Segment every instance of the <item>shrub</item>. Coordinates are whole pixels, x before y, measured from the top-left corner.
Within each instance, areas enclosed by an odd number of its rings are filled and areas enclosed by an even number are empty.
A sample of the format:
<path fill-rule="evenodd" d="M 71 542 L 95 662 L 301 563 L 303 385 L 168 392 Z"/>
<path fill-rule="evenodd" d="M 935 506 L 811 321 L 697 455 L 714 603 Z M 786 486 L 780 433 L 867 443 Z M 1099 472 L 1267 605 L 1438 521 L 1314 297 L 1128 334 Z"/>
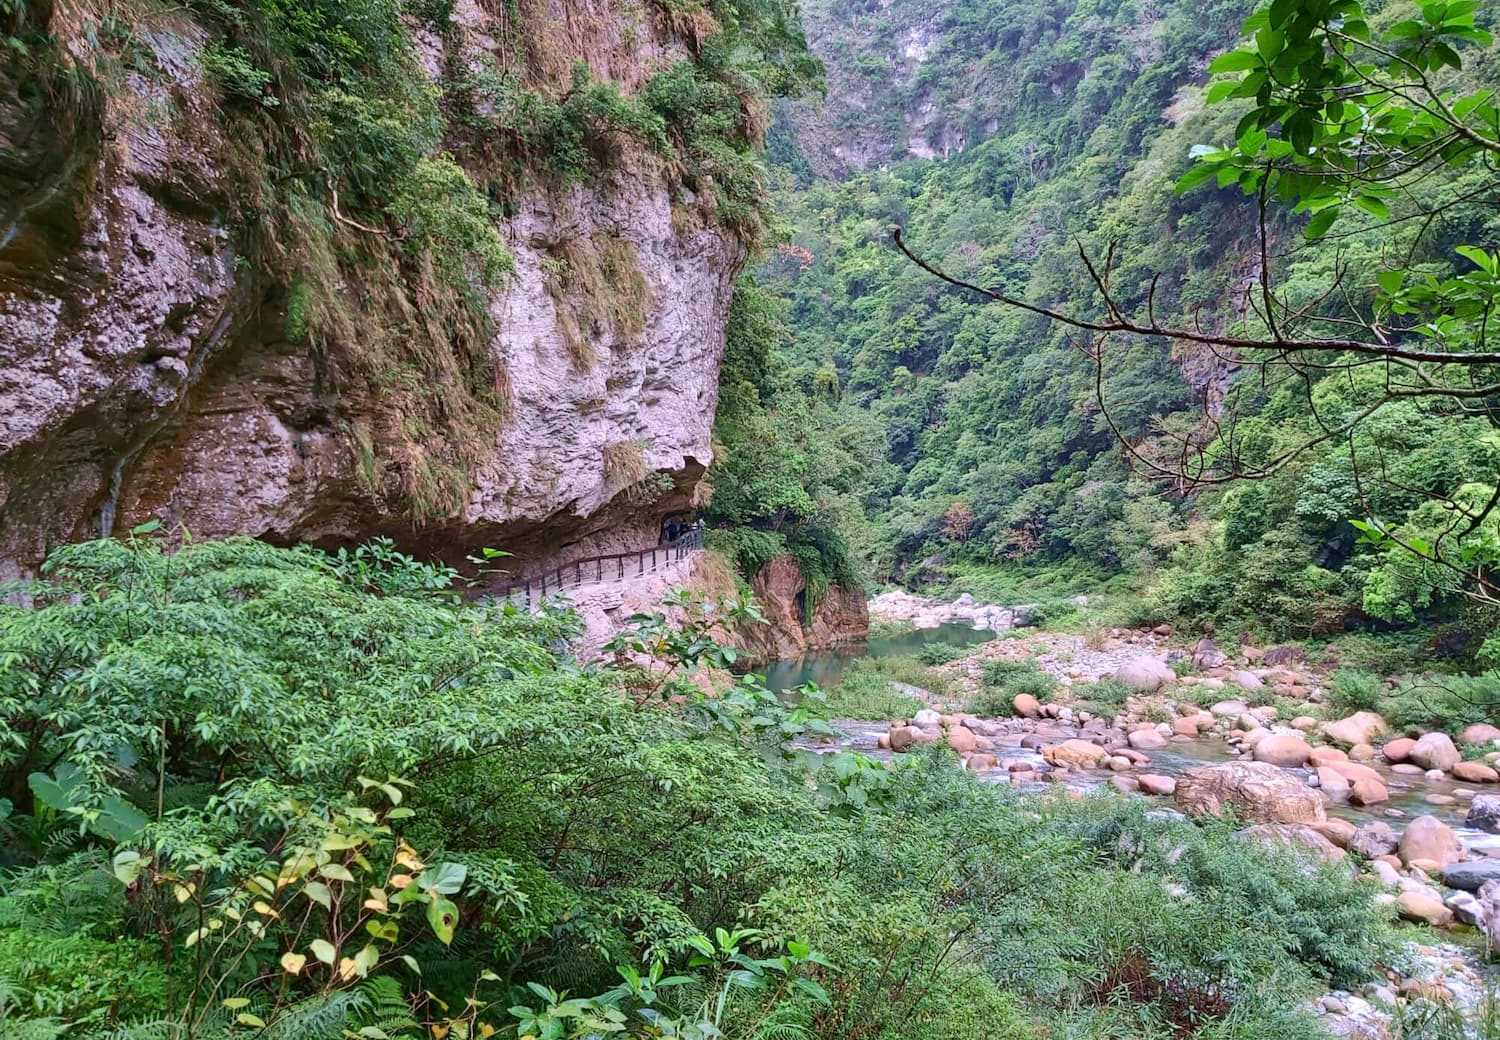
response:
<path fill-rule="evenodd" d="M 1384 690 L 1380 677 L 1355 669 L 1338 669 L 1329 676 L 1328 694 L 1330 707 L 1343 714 L 1359 711 L 1379 711 Z"/>
<path fill-rule="evenodd" d="M 968 647 L 947 643 L 935 642 L 925 644 L 916 652 L 915 656 L 920 663 L 930 666 L 935 666 L 950 663 L 968 654 Z"/>
<path fill-rule="evenodd" d="M 1043 672 L 1032 662 L 999 659 L 985 662 L 981 672 L 982 686 L 966 701 L 965 710 L 987 717 L 1000 717 L 1014 714 L 1014 700 L 1018 695 L 1027 694 L 1045 702 L 1056 689 L 1057 683 L 1053 677 Z"/>
<path fill-rule="evenodd" d="M 1134 691 L 1126 684 L 1116 679 L 1106 678 L 1095 682 L 1075 687 L 1073 691 L 1073 703 L 1075 707 L 1103 717 L 1113 717 L 1125 709 L 1126 703 Z"/>
<path fill-rule="evenodd" d="M 1474 676 L 1423 676 L 1409 680 L 1396 690 L 1384 704 L 1384 714 L 1393 725 L 1402 730 L 1442 730 L 1453 733 L 1472 723 L 1489 722 L 1500 716 L 1500 672 L 1492 671 Z"/>

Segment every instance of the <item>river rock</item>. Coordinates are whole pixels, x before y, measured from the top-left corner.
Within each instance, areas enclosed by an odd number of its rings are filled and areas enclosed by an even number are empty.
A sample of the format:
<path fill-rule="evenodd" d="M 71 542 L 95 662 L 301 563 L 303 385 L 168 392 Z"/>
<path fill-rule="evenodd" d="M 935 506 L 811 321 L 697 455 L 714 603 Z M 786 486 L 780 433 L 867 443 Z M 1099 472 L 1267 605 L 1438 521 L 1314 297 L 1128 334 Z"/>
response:
<path fill-rule="evenodd" d="M 1446 733 L 1432 732 L 1424 735 L 1413 745 L 1408 754 L 1410 761 L 1426 770 L 1436 770 L 1447 771 L 1462 760 L 1462 756 Z"/>
<path fill-rule="evenodd" d="M 1232 683 L 1247 691 L 1255 691 L 1264 688 L 1264 682 L 1253 672 L 1241 670 L 1229 673 L 1228 680 Z"/>
<path fill-rule="evenodd" d="M 1361 711 L 1339 720 L 1323 724 L 1323 733 L 1329 740 L 1346 745 L 1367 744 L 1386 731 L 1388 727 L 1384 719 L 1375 712 Z"/>
<path fill-rule="evenodd" d="M 1405 919 L 1433 926 L 1442 926 L 1451 923 L 1453 916 L 1452 912 L 1445 904 L 1440 893 L 1433 889 L 1422 886 L 1404 890 L 1397 896 L 1395 905 L 1399 915 Z"/>
<path fill-rule="evenodd" d="M 1312 823 L 1326 818 L 1321 796 L 1298 781 L 1295 777 L 1268 763 L 1241 761 L 1201 767 L 1186 771 L 1179 777 L 1175 795 L 1176 803 L 1190 815 L 1222 815 L 1231 808 L 1246 820 L 1262 823 Z"/>
<path fill-rule="evenodd" d="M 1451 827 L 1432 815 L 1423 815 L 1410 820 L 1400 838 L 1397 847 L 1397 854 L 1404 865 L 1410 866 L 1414 863 L 1435 863 L 1439 868 L 1459 860 L 1462 853 L 1458 840 Z"/>
<path fill-rule="evenodd" d="M 1346 847 L 1351 851 L 1372 860 L 1392 853 L 1398 848 L 1398 838 L 1390 825 L 1382 821 L 1370 821 L 1360 825 L 1349 840 Z"/>
<path fill-rule="evenodd" d="M 1371 873 L 1386 887 L 1399 887 L 1402 879 L 1399 869 L 1383 858 L 1371 861 Z"/>
<path fill-rule="evenodd" d="M 1381 746 L 1380 753 L 1390 763 L 1403 763 L 1407 761 L 1411 750 L 1417 742 L 1412 738 L 1402 737 L 1390 741 Z"/>
<path fill-rule="evenodd" d="M 947 741 L 952 750 L 961 755 L 977 751 L 977 739 L 974 733 L 962 725 L 954 725 L 947 731 Z"/>
<path fill-rule="evenodd" d="M 1492 795 L 1477 795 L 1470 804 L 1465 822 L 1468 827 L 1491 833 L 1500 833 L 1500 796 Z"/>
<path fill-rule="evenodd" d="M 1345 852 L 1314 827 L 1306 824 L 1287 824 L 1263 823 L 1245 829 L 1239 832 L 1243 836 L 1255 838 L 1273 845 L 1288 846 L 1299 852 L 1310 852 L 1323 861 L 1334 862 L 1344 858 Z"/>
<path fill-rule="evenodd" d="M 1132 748 L 1143 750 L 1156 750 L 1166 747 L 1167 741 L 1158 731 L 1152 728 L 1133 731 L 1128 734 L 1128 742 Z"/>
<path fill-rule="evenodd" d="M 1299 768 L 1306 764 L 1313 751 L 1310 745 L 1299 735 L 1294 735 L 1274 733 L 1258 742 L 1254 750 L 1254 760 L 1285 768 Z"/>
<path fill-rule="evenodd" d="M 1013 700 L 1013 708 L 1017 716 L 1028 718 L 1038 718 L 1041 713 L 1041 705 L 1038 699 L 1030 694 L 1023 693 L 1015 696 Z"/>
<path fill-rule="evenodd" d="M 1333 804 L 1343 804 L 1348 801 L 1350 792 L 1350 782 L 1342 773 L 1328 766 L 1316 768 L 1316 775 L 1318 782 L 1318 787 Z"/>
<path fill-rule="evenodd" d="M 1470 761 L 1461 761 L 1451 768 L 1452 774 L 1456 779 L 1471 783 L 1493 783 L 1500 782 L 1500 773 L 1486 763 Z"/>
<path fill-rule="evenodd" d="M 1141 791 L 1147 794 L 1170 797 L 1174 794 L 1177 786 L 1176 781 L 1171 777 L 1159 774 L 1148 774 L 1141 774 L 1136 778 Z"/>
<path fill-rule="evenodd" d="M 1228 716 L 1238 716 L 1247 710 L 1246 705 L 1243 700 L 1227 700 L 1213 704 L 1209 710 L 1212 715 L 1217 717 Z"/>
<path fill-rule="evenodd" d="M 1443 867 L 1440 874 L 1442 882 L 1447 886 L 1471 892 L 1476 892 L 1488 881 L 1500 881 L 1500 860 L 1492 859 L 1482 859 L 1463 862 L 1451 863 Z"/>
<path fill-rule="evenodd" d="M 911 725 L 916 727 L 923 728 L 941 725 L 942 717 L 940 713 L 932 709 L 922 709 L 915 713 L 911 720 Z"/>
<path fill-rule="evenodd" d="M 1340 749 L 1328 746 L 1320 746 L 1311 749 L 1308 759 L 1308 764 L 1313 767 L 1326 766 L 1334 763 L 1348 761 L 1348 754 Z"/>
<path fill-rule="evenodd" d="M 1141 656 L 1124 661 L 1117 667 L 1114 677 L 1132 689 L 1142 692 L 1152 692 L 1175 681 L 1176 675 L 1164 661 L 1153 656 Z"/>
<path fill-rule="evenodd" d="M 1459 744 L 1482 746 L 1491 744 L 1500 739 L 1500 727 L 1485 723 L 1475 723 L 1462 730 L 1459 736 Z"/>
<path fill-rule="evenodd" d="M 1089 741 L 1078 739 L 1070 739 L 1041 749 L 1045 760 L 1054 765 L 1062 765 L 1074 768 L 1092 768 L 1098 766 L 1110 757 L 1110 753 L 1102 747 Z"/>

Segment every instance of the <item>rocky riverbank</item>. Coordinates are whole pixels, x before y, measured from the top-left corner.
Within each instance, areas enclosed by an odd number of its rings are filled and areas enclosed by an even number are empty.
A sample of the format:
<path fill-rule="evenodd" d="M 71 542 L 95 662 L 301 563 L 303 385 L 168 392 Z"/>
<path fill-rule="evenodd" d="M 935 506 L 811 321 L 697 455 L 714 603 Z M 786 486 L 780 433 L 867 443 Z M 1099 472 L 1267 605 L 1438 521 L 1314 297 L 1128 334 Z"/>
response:
<path fill-rule="evenodd" d="M 1022 787 L 1060 785 L 1075 796 L 1101 786 L 1153 798 L 1186 815 L 1234 813 L 1248 838 L 1275 843 L 1320 861 L 1335 862 L 1385 887 L 1380 897 L 1403 922 L 1500 946 L 1500 785 L 1500 772 L 1500 727 L 1472 725 L 1453 737 L 1441 732 L 1400 734 L 1373 711 L 1342 715 L 1327 709 L 1327 669 L 1307 664 L 1295 648 L 1217 647 L 1210 639 L 1183 646 L 1166 625 L 1150 630 L 1118 630 L 1080 635 L 1039 632 L 989 642 L 944 667 L 959 692 L 942 699 L 909 687 L 929 704 L 909 718 L 850 726 L 850 745 L 879 754 L 904 754 L 925 745 L 947 744 L 966 768 L 988 780 Z M 1381 1037 L 1397 1001 L 1420 998 L 1472 1009 L 1489 989 L 1480 970 L 1459 945 L 1414 943 L 1409 966 L 1356 992 L 1330 993 L 1317 1005 L 1335 1035 Z M 1027 662 L 1057 682 L 1048 699 L 1020 692 L 1007 704 L 1011 714 L 987 717 L 963 709 L 968 699 L 984 690 L 987 665 L 996 662 Z M 912 605 L 921 597 L 889 594 L 870 605 L 874 618 L 899 614 L 916 623 L 997 617 L 986 604 Z M 1129 691 L 1122 710 L 1111 715 L 1091 713 L 1075 692 L 1102 680 Z"/>

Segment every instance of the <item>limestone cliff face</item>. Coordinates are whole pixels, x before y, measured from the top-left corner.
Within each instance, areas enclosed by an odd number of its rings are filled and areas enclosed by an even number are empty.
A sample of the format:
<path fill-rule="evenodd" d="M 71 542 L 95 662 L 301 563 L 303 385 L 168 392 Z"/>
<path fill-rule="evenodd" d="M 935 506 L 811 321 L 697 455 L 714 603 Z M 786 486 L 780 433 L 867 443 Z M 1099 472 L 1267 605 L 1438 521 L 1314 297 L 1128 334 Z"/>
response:
<path fill-rule="evenodd" d="M 0 56 L 0 578 L 27 572 L 58 542 L 120 532 L 154 517 L 204 538 L 240 534 L 331 543 L 388 533 L 407 546 L 459 557 L 478 545 L 502 545 L 517 552 L 517 571 L 561 558 L 654 542 L 661 515 L 686 506 L 710 457 L 719 363 L 732 288 L 747 251 L 733 235 L 700 216 L 650 157 L 625 157 L 597 181 L 561 190 L 527 190 L 508 200 L 501 232 L 517 270 L 486 302 L 493 334 L 482 346 L 506 400 L 468 470 L 465 502 L 419 523 L 402 510 L 392 489 L 367 478 L 372 462 L 365 421 L 381 391 L 331 386 L 317 351 L 291 341 L 283 311 L 249 276 L 226 224 L 233 142 L 225 141 L 198 58 L 204 35 L 193 23 L 164 16 L 136 34 L 141 56 L 103 91 L 37 72 Z M 587 0 L 532 4 L 554 25 L 556 76 L 575 58 L 629 88 L 671 53 L 661 34 L 629 29 L 641 11 Z M 550 259 L 572 248 L 627 255 L 639 314 L 629 327 L 579 321 L 589 286 L 558 286 Z M 91 44 L 44 4 L 30 9 L 75 63 L 88 65 Z M 482 43 L 490 14 L 460 2 L 454 13 Z M 418 35 L 429 72 L 442 66 L 444 41 Z M 419 299 L 405 319 L 422 320 Z"/>
<path fill-rule="evenodd" d="M 808 652 L 862 641 L 868 634 L 868 610 L 865 594 L 859 590 L 832 587 L 810 610 L 806 611 L 806 587 L 804 578 L 793 556 L 778 556 L 757 573 L 752 586 L 755 598 L 768 624 L 750 626 L 741 635 L 749 650 L 763 661 L 798 657 Z"/>

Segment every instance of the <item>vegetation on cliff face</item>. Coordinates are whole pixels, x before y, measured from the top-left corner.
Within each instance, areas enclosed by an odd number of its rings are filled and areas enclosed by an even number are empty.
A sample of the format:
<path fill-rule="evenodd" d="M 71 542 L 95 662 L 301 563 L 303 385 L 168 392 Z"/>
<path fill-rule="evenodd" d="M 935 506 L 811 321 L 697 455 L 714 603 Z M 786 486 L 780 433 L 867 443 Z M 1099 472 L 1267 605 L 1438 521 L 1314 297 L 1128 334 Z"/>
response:
<path fill-rule="evenodd" d="M 490 302 L 513 268 L 499 228 L 527 196 L 550 195 L 562 205 L 569 187 L 621 173 L 671 193 L 675 219 L 749 243 L 764 233 L 767 203 L 758 154 L 769 98 L 810 90 L 818 74 L 791 5 L 780 0 L 630 5 L 591 27 L 566 27 L 549 4 L 524 3 L 455 12 L 455 4 L 388 0 L 197 0 L 181 9 L 137 3 L 101 10 L 19 2 L 0 11 L 0 55 L 22 125 L 67 125 L 66 155 L 20 157 L 64 211 L 105 119 L 138 121 L 221 176 L 221 185 L 174 187 L 168 204 L 211 218 L 230 233 L 237 274 L 232 327 L 222 344 L 290 345 L 316 359 L 321 400 L 359 460 L 355 470 L 373 504 L 416 524 L 458 517 L 511 406 L 508 363 L 493 350 Z M 603 297 L 632 271 L 578 268 L 574 295 Z M 206 119 L 187 118 L 171 91 L 216 93 L 218 110 Z M 7 199 L 3 221 L 40 219 L 27 192 L 17 192 L 16 213 Z"/>
<path fill-rule="evenodd" d="M 816 696 L 788 705 L 749 679 L 711 698 L 673 669 L 729 660 L 705 633 L 715 613 L 679 631 L 647 616 L 620 640 L 653 656 L 644 667 L 583 668 L 556 650 L 572 618 L 468 601 L 449 570 L 418 563 L 379 543 L 335 556 L 241 540 L 193 544 L 172 555 L 143 535 L 58 549 L 24 607 L 0 603 L 0 1015 L 6 1034 L 30 1037 L 597 1037 L 947 1036 L 1313 1037 L 1313 1019 L 1295 1005 L 1322 981 L 1364 980 L 1391 948 L 1375 887 L 1328 868 L 1317 871 L 1235 836 L 1229 823 L 1170 820 L 1118 799 L 1054 800 L 1007 794 L 933 755 L 903 767 L 782 750 L 785 739 L 820 728 Z"/>
<path fill-rule="evenodd" d="M 1232 94 L 1264 51 L 1315 77 L 1309 41 L 1264 37 L 1265 12 L 1251 23 L 1252 45 L 1208 69 L 1212 57 L 1237 43 L 1250 4 L 1121 5 L 1067 4 L 1042 11 L 1000 3 L 937 11 L 901 4 L 867 15 L 814 4 L 814 42 L 845 76 L 864 77 L 859 103 L 883 114 L 919 112 L 965 146 L 948 161 L 909 161 L 835 182 L 810 181 L 794 146 L 836 138 L 856 107 L 831 105 L 826 121 L 793 112 L 797 133 L 772 134 L 790 186 L 781 198 L 792 235 L 763 273 L 764 285 L 788 302 L 793 358 L 839 375 L 841 412 L 881 424 L 888 462 L 866 494 L 877 573 L 983 591 L 1009 572 L 1062 571 L 1079 592 L 1119 574 L 1160 577 L 1150 612 L 1160 619 L 1278 639 L 1425 619 L 1450 626 L 1442 645 L 1484 663 L 1494 607 L 1469 604 L 1445 573 L 1461 562 L 1485 567 L 1494 517 L 1483 518 L 1463 543 L 1442 533 L 1465 508 L 1475 516 L 1493 491 L 1496 468 L 1492 380 L 1475 368 L 1463 396 L 1394 399 L 1348 433 L 1325 436 L 1389 391 L 1391 371 L 1333 356 L 1298 368 L 1186 338 L 1124 336 L 1102 346 L 1095 333 L 980 299 L 905 262 L 890 246 L 894 226 L 921 256 L 957 279 L 1072 315 L 1100 315 L 1103 298 L 1078 251 L 1102 264 L 1114 245 L 1107 294 L 1121 313 L 1170 328 L 1262 336 L 1261 270 L 1307 334 L 1329 336 L 1352 317 L 1416 345 L 1436 307 L 1443 337 L 1486 327 L 1489 252 L 1454 247 L 1494 242 L 1494 181 L 1483 146 L 1447 150 L 1369 192 L 1347 190 L 1357 167 L 1283 179 L 1264 215 L 1269 249 L 1263 263 L 1256 200 L 1216 186 L 1308 150 L 1299 126 L 1279 132 L 1280 108 L 1246 128 L 1256 84 Z M 1396 0 L 1373 7 L 1367 20 L 1374 48 L 1415 48 L 1436 85 L 1485 134 L 1484 92 L 1497 79 L 1485 12 L 1472 5 L 1417 5 Z M 1422 565 L 1390 540 L 1453 548 L 1442 566 Z M 1360 51 L 1372 77 L 1413 78 L 1378 51 Z M 914 39 L 927 56 L 886 64 L 897 39 Z M 1256 482 L 1215 486 L 1216 479 L 1260 469 L 1295 448 Z M 1417 148 L 1418 128 L 1400 123 L 1400 97 L 1380 111 Z M 846 14 L 856 30 L 837 40 L 821 36 Z M 970 89 L 997 71 L 1010 74 L 1005 87 Z M 1418 378 L 1469 378 L 1456 364 Z M 991 96 L 1015 99 L 1001 116 L 986 107 Z M 1355 130 L 1327 122 L 1330 144 Z M 1280 4 L 1277 18 L 1318 8 Z M 1345 209 L 1332 234 L 1330 201 Z"/>

